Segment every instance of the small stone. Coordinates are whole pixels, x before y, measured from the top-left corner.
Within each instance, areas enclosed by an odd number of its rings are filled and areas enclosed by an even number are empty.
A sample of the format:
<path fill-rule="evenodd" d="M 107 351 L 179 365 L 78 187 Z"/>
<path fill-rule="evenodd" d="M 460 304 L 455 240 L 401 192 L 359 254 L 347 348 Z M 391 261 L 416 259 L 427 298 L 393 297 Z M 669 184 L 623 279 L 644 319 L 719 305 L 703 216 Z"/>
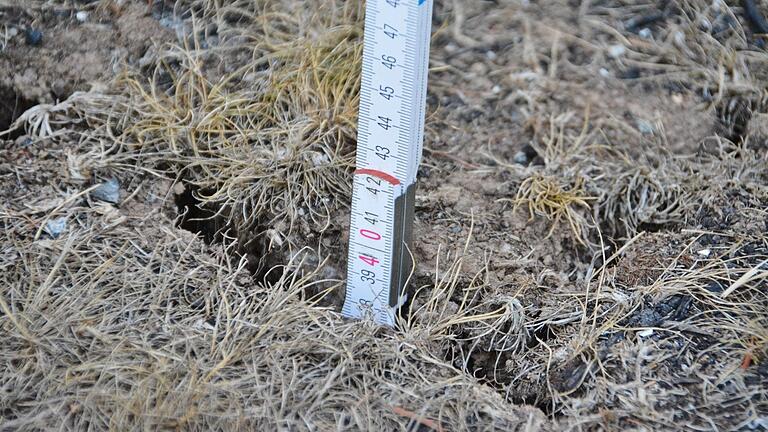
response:
<path fill-rule="evenodd" d="M 497 94 L 501 93 L 502 88 L 498 85 L 496 85 L 492 88 L 492 92 L 493 94 Z"/>
<path fill-rule="evenodd" d="M 529 161 L 527 154 L 523 151 L 519 151 L 514 155 L 513 160 L 516 164 L 523 165 L 527 165 Z"/>
<path fill-rule="evenodd" d="M 115 204 L 119 201 L 120 191 L 120 185 L 118 181 L 113 178 L 106 182 L 99 185 L 95 190 L 91 192 L 91 196 L 95 199 Z"/>
<path fill-rule="evenodd" d="M 709 257 L 710 253 L 711 255 L 711 250 L 709 249 L 704 249 L 697 252 L 698 254 L 699 255 L 703 257 Z"/>
<path fill-rule="evenodd" d="M 26 135 L 23 135 L 18 137 L 15 141 L 15 145 L 22 148 L 30 146 L 33 142 L 33 141 L 30 137 Z"/>
<path fill-rule="evenodd" d="M 650 135 L 654 133 L 654 129 L 653 125 L 649 122 L 645 120 L 637 120 L 637 126 L 639 131 L 644 135 Z"/>
<path fill-rule="evenodd" d="M 676 45 L 680 47 L 684 47 L 686 44 L 686 38 L 685 34 L 681 31 L 676 31 L 674 34 L 674 41 Z"/>
<path fill-rule="evenodd" d="M 75 16 L 78 21 L 82 23 L 87 21 L 88 17 L 88 12 L 84 11 L 80 11 L 76 13 Z"/>
<path fill-rule="evenodd" d="M 699 29 L 705 32 L 710 32 L 712 28 L 712 24 L 711 23 L 706 17 L 702 17 L 699 21 Z"/>
<path fill-rule="evenodd" d="M 604 68 L 600 68 L 599 70 L 599 74 L 603 77 L 606 78 L 610 77 L 610 72 L 608 69 Z"/>
<path fill-rule="evenodd" d="M 645 338 L 649 337 L 653 335 L 654 331 L 653 329 L 645 329 L 647 330 L 643 330 L 637 333 L 638 335 L 639 336 Z"/>
<path fill-rule="evenodd" d="M 648 28 L 642 28 L 638 33 L 641 38 L 646 39 L 651 39 L 653 36 L 652 31 Z"/>
<path fill-rule="evenodd" d="M 609 56 L 613 58 L 618 58 L 624 55 L 626 51 L 626 49 L 623 45 L 619 44 L 617 44 L 609 47 L 608 52 Z"/>
<path fill-rule="evenodd" d="M 67 217 L 61 217 L 47 221 L 45 226 L 44 231 L 48 234 L 53 238 L 57 238 L 66 230 L 67 224 Z"/>
<path fill-rule="evenodd" d="M 27 28 L 25 32 L 26 43 L 31 46 L 40 46 L 42 43 L 43 35 L 41 31 L 31 28 Z"/>
<path fill-rule="evenodd" d="M 488 60 L 493 61 L 497 58 L 497 54 L 493 51 L 489 50 L 490 51 L 486 51 L 485 55 Z"/>

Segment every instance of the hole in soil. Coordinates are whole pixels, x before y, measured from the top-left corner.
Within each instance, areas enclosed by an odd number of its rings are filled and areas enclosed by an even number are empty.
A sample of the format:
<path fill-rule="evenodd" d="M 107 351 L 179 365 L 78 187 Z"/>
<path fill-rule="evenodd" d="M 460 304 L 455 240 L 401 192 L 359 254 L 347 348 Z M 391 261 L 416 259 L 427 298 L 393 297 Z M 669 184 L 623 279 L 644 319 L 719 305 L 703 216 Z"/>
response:
<path fill-rule="evenodd" d="M 645 222 L 638 225 L 637 231 L 640 232 L 657 233 L 659 232 L 672 230 L 674 226 L 673 224 L 655 223 Z"/>
<path fill-rule="evenodd" d="M 752 111 L 755 105 L 754 101 L 748 99 L 737 97 L 726 99 L 716 107 L 717 125 L 717 132 L 734 143 L 739 143 L 746 137 L 749 123 L 752 118 Z"/>
<path fill-rule="evenodd" d="M 204 204 L 198 197 L 199 190 L 187 187 L 182 193 L 175 196 L 174 200 L 180 216 L 176 226 L 201 236 L 208 245 L 214 242 L 221 242 L 226 228 L 230 228 L 227 223 L 223 214 L 221 214 L 220 209 L 215 208 L 210 204 Z"/>
<path fill-rule="evenodd" d="M 268 283 L 276 283 L 282 275 L 282 270 L 273 267 L 280 264 L 280 252 L 272 253 L 268 252 L 267 240 L 259 233 L 264 230 L 240 226 L 236 226 L 229 218 L 230 211 L 216 204 L 203 202 L 198 196 L 210 194 L 212 191 L 187 186 L 183 192 L 175 195 L 174 199 L 179 215 L 176 227 L 198 234 L 208 245 L 222 243 L 226 240 L 236 242 L 234 259 L 238 260 L 244 256 L 247 261 L 247 270 L 258 280 L 262 280 Z"/>
<path fill-rule="evenodd" d="M 527 345 L 528 348 L 532 348 L 539 345 L 543 342 L 549 341 L 555 338 L 556 336 L 549 325 L 545 325 L 536 330 L 528 342 Z"/>
<path fill-rule="evenodd" d="M 21 95 L 13 88 L 4 86 L 0 86 L 0 132 L 7 130 L 20 115 L 30 108 L 36 105 L 36 102 L 25 98 Z M 7 136 L 11 139 L 15 139 L 24 134 L 24 130 L 17 130 Z"/>
<path fill-rule="evenodd" d="M 547 415 L 557 415 L 551 396 L 544 385 L 535 378 L 521 378 L 519 369 L 520 365 L 512 366 L 513 370 L 509 369 L 510 362 L 515 363 L 514 358 L 519 355 L 511 351 L 499 351 L 480 349 L 467 351 L 468 347 L 459 342 L 443 354 L 447 361 L 463 369 L 465 373 L 475 378 L 479 382 L 502 395 L 511 403 L 535 406 Z M 540 344 L 545 343 L 551 343 L 558 337 L 551 326 L 545 324 L 531 333 L 525 350 L 541 349 Z M 459 331 L 460 339 L 468 335 Z"/>

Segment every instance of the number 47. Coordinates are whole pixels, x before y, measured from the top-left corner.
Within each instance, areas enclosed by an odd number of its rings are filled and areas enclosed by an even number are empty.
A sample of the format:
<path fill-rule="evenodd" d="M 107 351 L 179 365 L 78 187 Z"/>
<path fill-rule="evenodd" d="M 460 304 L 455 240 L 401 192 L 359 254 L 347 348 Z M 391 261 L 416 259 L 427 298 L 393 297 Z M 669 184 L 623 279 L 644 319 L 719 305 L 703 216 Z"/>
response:
<path fill-rule="evenodd" d="M 392 39 L 399 35 L 399 31 L 395 28 L 387 24 L 384 24 L 383 29 L 383 30 L 385 34 L 386 35 Z"/>

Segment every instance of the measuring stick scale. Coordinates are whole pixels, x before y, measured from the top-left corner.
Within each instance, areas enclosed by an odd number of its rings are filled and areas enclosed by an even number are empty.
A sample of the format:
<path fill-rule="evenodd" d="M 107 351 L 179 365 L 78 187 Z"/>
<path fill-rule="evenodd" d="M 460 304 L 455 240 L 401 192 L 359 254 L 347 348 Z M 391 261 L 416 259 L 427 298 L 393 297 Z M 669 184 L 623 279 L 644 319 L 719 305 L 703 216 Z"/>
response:
<path fill-rule="evenodd" d="M 404 287 L 413 265 L 408 245 L 411 241 L 416 179 L 422 151 L 431 22 L 433 0 L 368 0 L 366 7 L 363 68 L 358 126 L 357 170 L 354 177 L 346 296 L 342 313 L 347 317 L 366 319 L 388 326 L 394 326 L 397 310 L 405 300 Z"/>

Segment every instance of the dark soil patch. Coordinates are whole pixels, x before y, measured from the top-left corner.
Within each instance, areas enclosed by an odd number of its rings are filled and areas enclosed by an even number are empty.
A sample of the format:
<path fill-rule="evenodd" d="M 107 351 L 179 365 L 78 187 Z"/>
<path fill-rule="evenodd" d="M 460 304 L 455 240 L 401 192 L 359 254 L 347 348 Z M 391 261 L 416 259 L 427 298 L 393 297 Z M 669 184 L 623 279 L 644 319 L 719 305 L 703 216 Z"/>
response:
<path fill-rule="evenodd" d="M 0 85 L 0 132 L 7 130 L 20 115 L 30 108 L 37 104 L 35 101 L 24 98 L 21 94 L 17 93 L 14 88 Z M 10 138 L 14 139 L 21 135 L 24 131 L 15 131 L 10 133 Z"/>

